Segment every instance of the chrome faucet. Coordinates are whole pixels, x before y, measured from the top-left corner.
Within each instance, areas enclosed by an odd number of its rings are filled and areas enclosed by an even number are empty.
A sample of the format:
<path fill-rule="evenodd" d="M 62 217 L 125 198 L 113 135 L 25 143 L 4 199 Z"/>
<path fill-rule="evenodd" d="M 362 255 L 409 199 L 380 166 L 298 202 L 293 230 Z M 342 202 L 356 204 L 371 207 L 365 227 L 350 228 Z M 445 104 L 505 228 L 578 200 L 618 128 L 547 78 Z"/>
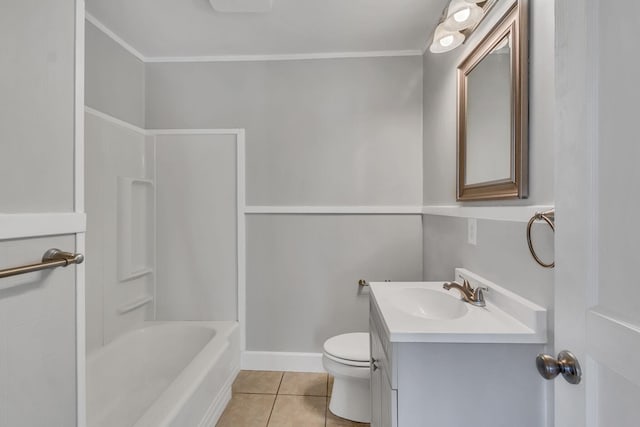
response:
<path fill-rule="evenodd" d="M 462 285 L 456 282 L 447 282 L 442 285 L 445 290 L 449 290 L 453 288 L 459 290 L 460 293 L 463 300 L 473 305 L 480 307 L 484 307 L 486 304 L 484 297 L 483 291 L 487 291 L 490 290 L 486 287 L 482 287 L 480 286 L 474 289 L 471 286 L 468 281 L 469 280 L 464 279 Z"/>

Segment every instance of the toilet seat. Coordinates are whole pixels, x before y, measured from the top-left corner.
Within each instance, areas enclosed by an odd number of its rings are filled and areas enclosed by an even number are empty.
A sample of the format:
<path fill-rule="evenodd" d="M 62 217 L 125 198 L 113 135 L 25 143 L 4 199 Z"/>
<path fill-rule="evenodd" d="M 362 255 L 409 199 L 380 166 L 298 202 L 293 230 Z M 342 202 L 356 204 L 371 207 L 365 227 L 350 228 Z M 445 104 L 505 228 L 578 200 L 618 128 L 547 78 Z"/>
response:
<path fill-rule="evenodd" d="M 343 365 L 360 368 L 369 368 L 370 366 L 370 361 L 353 361 L 339 358 L 325 352 L 324 355 L 326 358 L 342 365 Z"/>
<path fill-rule="evenodd" d="M 369 333 L 349 333 L 333 337 L 325 341 L 324 346 L 324 350 L 325 356 L 333 361 L 347 365 L 357 367 L 368 367 L 370 358 L 370 350 Z"/>

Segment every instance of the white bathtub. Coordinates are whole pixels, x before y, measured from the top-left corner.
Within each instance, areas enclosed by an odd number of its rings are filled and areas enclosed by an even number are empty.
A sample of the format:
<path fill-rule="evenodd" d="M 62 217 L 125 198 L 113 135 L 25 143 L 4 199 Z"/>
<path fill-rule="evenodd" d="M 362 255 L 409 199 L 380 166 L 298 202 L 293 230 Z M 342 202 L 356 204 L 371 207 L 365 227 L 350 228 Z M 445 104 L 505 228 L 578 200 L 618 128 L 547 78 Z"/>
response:
<path fill-rule="evenodd" d="M 145 322 L 143 327 L 123 335 L 88 357 L 87 362 L 87 415 L 89 427 L 213 427 L 231 396 L 231 384 L 238 371 L 240 358 L 239 333 L 237 322 Z"/>

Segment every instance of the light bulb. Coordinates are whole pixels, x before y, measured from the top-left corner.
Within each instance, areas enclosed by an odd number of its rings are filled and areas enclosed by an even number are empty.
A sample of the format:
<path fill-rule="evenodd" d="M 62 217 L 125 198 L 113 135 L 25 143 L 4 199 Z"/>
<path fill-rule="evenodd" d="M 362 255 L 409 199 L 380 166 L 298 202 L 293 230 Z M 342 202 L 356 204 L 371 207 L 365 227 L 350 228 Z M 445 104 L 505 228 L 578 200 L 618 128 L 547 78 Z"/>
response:
<path fill-rule="evenodd" d="M 476 4 L 465 0 L 451 0 L 447 12 L 447 16 L 444 22 L 445 28 L 449 31 L 460 31 L 472 27 L 480 21 L 483 15 L 483 9 Z"/>
<path fill-rule="evenodd" d="M 459 32 L 453 32 L 445 30 L 442 24 L 441 24 L 436 27 L 433 38 L 433 41 L 430 47 L 430 51 L 434 53 L 443 53 L 451 50 L 461 45 L 465 38 L 463 34 Z"/>
<path fill-rule="evenodd" d="M 444 47 L 448 47 L 449 46 L 453 43 L 454 39 L 453 35 L 449 35 L 442 37 L 439 41 L 440 45 Z"/>
<path fill-rule="evenodd" d="M 453 15 L 456 22 L 461 23 L 462 23 L 468 20 L 471 14 L 471 10 L 467 7 L 457 12 Z"/>

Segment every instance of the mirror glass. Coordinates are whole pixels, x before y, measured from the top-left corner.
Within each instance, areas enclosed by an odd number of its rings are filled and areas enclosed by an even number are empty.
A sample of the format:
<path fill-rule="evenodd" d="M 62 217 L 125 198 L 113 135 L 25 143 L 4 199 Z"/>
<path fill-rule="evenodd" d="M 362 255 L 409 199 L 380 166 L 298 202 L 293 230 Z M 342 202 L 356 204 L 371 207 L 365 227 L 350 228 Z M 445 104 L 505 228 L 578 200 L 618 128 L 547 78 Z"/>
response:
<path fill-rule="evenodd" d="M 466 165 L 465 184 L 476 184 L 507 179 L 512 176 L 511 154 L 512 150 L 511 120 L 512 112 L 511 57 L 512 39 L 510 33 L 486 56 L 480 62 L 467 76 L 467 112 L 466 123 L 467 129 L 466 152 Z"/>
<path fill-rule="evenodd" d="M 457 143 L 458 152 L 457 173 L 457 200 L 462 201 L 519 198 L 526 198 L 528 194 L 528 61 L 526 8 L 520 8 L 519 0 L 470 52 L 458 67 L 458 98 Z"/>

